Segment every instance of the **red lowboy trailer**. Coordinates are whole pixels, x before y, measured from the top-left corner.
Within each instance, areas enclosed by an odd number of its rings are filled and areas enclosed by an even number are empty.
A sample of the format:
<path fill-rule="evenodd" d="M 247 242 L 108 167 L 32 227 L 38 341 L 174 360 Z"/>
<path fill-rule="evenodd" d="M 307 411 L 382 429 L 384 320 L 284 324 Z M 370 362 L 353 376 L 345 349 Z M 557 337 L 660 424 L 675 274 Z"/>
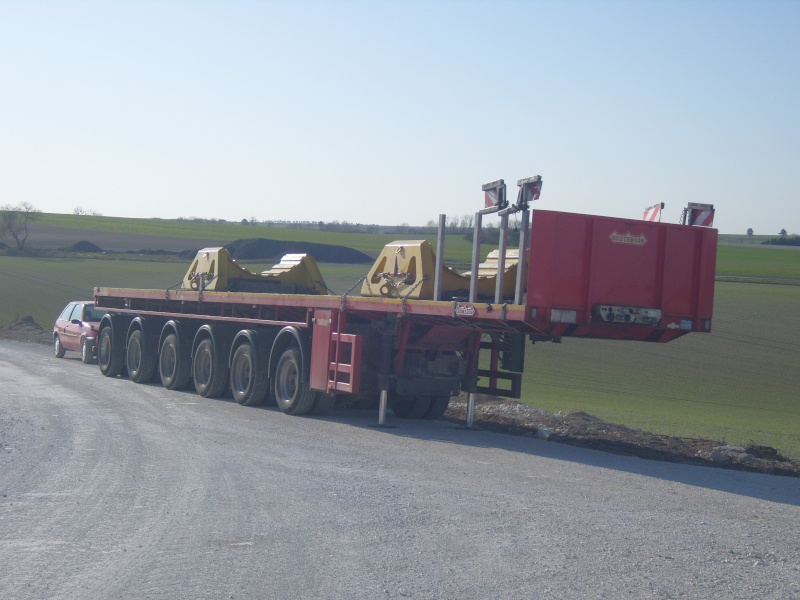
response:
<path fill-rule="evenodd" d="M 95 305 L 108 311 L 100 325 L 97 357 L 103 374 L 114 377 L 125 372 L 137 383 L 159 380 L 170 390 L 193 384 L 198 393 L 209 398 L 230 392 L 240 404 L 257 405 L 272 397 L 287 414 L 319 414 L 338 402 L 379 405 L 381 424 L 388 406 L 400 417 L 437 418 L 446 410 L 450 397 L 462 391 L 520 398 L 526 341 L 556 341 L 564 336 L 666 342 L 691 332 L 711 332 L 717 232 L 710 228 L 528 209 L 523 205 L 523 240 L 518 254 L 501 246 L 499 259 L 474 268 L 467 277 L 438 264 L 428 242 L 399 241 L 387 246 L 365 279 L 361 291 L 338 296 L 321 293 L 321 276 L 307 256 L 291 255 L 270 271 L 258 276 L 236 266 L 222 248 L 201 250 L 179 290 L 95 288 Z M 307 268 L 306 278 L 286 275 Z M 507 285 L 515 274 L 517 286 Z M 497 294 L 486 293 L 496 284 Z"/>

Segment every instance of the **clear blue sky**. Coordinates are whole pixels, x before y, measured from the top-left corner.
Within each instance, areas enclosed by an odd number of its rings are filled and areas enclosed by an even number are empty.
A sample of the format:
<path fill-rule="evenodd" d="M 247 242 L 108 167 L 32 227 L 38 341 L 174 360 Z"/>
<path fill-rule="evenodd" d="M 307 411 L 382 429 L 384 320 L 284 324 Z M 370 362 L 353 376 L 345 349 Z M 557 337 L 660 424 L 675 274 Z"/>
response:
<path fill-rule="evenodd" d="M 481 184 L 504 177 L 514 199 L 517 179 L 540 173 L 545 179 L 539 208 L 639 218 L 647 205 L 665 201 L 664 221 L 677 222 L 687 201 L 713 203 L 717 209 L 715 226 L 725 233 L 776 234 L 781 228 L 800 233 L 800 1 L 548 2 L 259 2 L 253 1 L 23 2 L 2 0 L 0 14 L 0 205 L 29 202 L 45 212 L 71 213 L 78 206 L 114 216 L 242 218 L 424 224 L 441 213 L 464 216 L 482 208 Z"/>

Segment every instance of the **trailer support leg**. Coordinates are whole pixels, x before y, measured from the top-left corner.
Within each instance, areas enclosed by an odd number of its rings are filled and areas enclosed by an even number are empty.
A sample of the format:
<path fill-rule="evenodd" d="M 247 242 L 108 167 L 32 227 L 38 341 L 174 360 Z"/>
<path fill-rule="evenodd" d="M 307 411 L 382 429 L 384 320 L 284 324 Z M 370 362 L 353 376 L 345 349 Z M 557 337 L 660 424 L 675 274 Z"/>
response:
<path fill-rule="evenodd" d="M 474 431 L 482 431 L 478 428 L 474 427 L 474 412 L 476 393 L 474 392 L 469 392 L 468 397 L 467 414 L 466 421 L 465 425 L 457 426 L 456 429 Z"/>
<path fill-rule="evenodd" d="M 378 426 L 385 427 L 385 421 L 387 405 L 388 392 L 384 389 L 385 390 L 381 390 L 380 396 L 379 413 L 378 422 Z"/>
<path fill-rule="evenodd" d="M 378 421 L 376 427 L 387 428 L 395 427 L 394 425 L 385 425 L 386 412 L 388 401 L 388 391 L 390 383 L 390 378 L 392 355 L 392 333 L 388 331 L 384 331 L 382 338 L 381 357 L 380 370 L 378 376 L 378 380 L 380 391 L 380 397 Z"/>
<path fill-rule="evenodd" d="M 389 425 L 385 423 L 386 417 L 387 404 L 388 394 L 388 390 L 382 389 L 380 393 L 379 411 L 378 418 L 378 423 L 371 426 L 381 428 L 395 428 L 395 425 Z"/>

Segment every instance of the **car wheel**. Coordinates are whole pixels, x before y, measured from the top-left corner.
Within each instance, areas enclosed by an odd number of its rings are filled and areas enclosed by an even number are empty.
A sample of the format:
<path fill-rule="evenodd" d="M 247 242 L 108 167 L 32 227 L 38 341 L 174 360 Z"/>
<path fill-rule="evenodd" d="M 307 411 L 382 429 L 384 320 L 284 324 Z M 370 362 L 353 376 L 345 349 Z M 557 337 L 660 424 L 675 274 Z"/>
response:
<path fill-rule="evenodd" d="M 65 349 L 60 341 L 60 337 L 56 335 L 54 338 L 54 354 L 56 358 L 63 358 L 65 354 Z"/>
<path fill-rule="evenodd" d="M 92 345 L 88 343 L 86 339 L 83 339 L 81 343 L 81 359 L 84 364 L 90 364 L 93 360 L 93 350 Z"/>

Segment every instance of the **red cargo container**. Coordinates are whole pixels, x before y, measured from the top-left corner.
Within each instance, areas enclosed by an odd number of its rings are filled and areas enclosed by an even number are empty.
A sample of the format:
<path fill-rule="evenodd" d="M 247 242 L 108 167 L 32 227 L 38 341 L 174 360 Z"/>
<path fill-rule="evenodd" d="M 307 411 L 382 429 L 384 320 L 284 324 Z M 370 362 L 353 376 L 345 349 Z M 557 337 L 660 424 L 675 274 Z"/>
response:
<path fill-rule="evenodd" d="M 691 331 L 710 332 L 712 318 L 717 239 L 717 231 L 712 229 L 579 214 L 537 210 L 533 212 L 527 302 L 533 322 L 553 335 L 667 341 Z"/>

